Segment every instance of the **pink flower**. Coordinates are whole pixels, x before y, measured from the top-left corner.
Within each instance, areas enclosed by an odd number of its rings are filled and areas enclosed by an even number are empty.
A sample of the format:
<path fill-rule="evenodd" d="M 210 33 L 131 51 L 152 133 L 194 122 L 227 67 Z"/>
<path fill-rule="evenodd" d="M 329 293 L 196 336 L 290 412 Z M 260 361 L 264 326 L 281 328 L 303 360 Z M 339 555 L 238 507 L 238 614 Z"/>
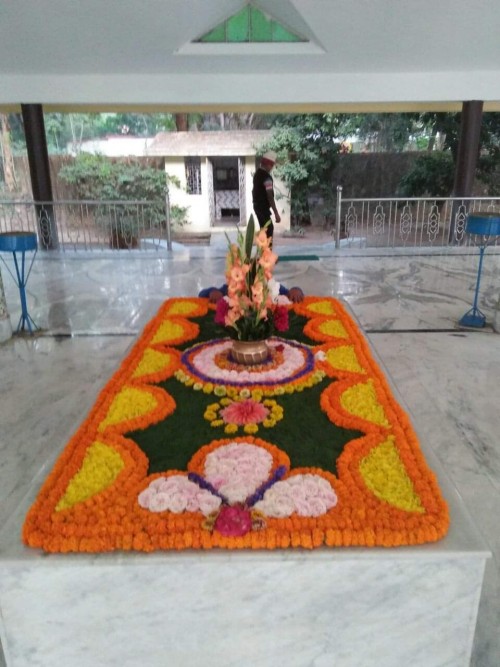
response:
<path fill-rule="evenodd" d="M 223 298 L 217 302 L 216 308 L 215 319 L 215 323 L 224 326 L 225 324 L 225 319 L 227 314 L 229 310 L 229 305 L 226 300 Z"/>
<path fill-rule="evenodd" d="M 284 306 L 276 306 L 274 313 L 274 325 L 277 331 L 282 332 L 287 331 L 289 326 L 288 309 Z"/>
<path fill-rule="evenodd" d="M 269 240 L 268 238 L 265 230 L 260 230 L 256 237 L 255 241 L 258 248 L 265 249 L 267 249 L 269 244 Z"/>
<path fill-rule="evenodd" d="M 276 254 L 273 253 L 270 249 L 266 248 L 263 252 L 262 256 L 259 260 L 259 265 L 263 268 L 266 273 L 266 278 L 268 270 L 270 272 L 274 266 L 278 258 Z M 268 280 L 271 276 L 269 274 Z"/>
<path fill-rule="evenodd" d="M 232 537 L 242 536 L 249 532 L 252 528 L 252 521 L 250 511 L 238 506 L 223 506 L 217 518 L 214 527 L 218 532 L 224 536 L 234 536 Z"/>
<path fill-rule="evenodd" d="M 235 401 L 219 412 L 226 423 L 232 423 L 240 425 L 262 422 L 269 415 L 269 410 L 262 404 L 251 399 L 247 399 L 242 401 Z"/>
<path fill-rule="evenodd" d="M 244 282 L 246 273 L 249 272 L 244 270 L 242 266 L 234 266 L 230 271 L 230 280 L 233 284 L 240 285 Z"/>
<path fill-rule="evenodd" d="M 225 317 L 225 326 L 232 326 L 239 320 L 241 316 L 241 312 L 237 309 L 235 308 L 228 311 Z"/>
<path fill-rule="evenodd" d="M 258 307 L 260 306 L 263 300 L 264 294 L 264 287 L 262 282 L 256 280 L 251 288 L 252 296 L 252 300 L 254 304 Z"/>

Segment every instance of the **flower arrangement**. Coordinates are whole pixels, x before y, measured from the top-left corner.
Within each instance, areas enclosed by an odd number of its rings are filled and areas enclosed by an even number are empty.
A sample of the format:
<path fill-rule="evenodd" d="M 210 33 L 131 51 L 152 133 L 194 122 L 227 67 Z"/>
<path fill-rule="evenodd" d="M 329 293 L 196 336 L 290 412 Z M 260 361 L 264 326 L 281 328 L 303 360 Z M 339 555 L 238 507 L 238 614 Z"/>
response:
<path fill-rule="evenodd" d="M 209 348 L 213 361 L 220 355 L 213 346 L 227 347 L 232 341 L 211 340 L 192 345 L 204 330 L 214 328 L 207 299 L 177 298 L 166 301 L 100 394 L 93 409 L 63 451 L 30 510 L 23 526 L 23 541 L 28 546 L 54 553 L 202 549 L 257 549 L 372 546 L 396 547 L 436 541 L 447 533 L 450 517 L 435 475 L 428 468 L 408 416 L 394 398 L 391 388 L 372 356 L 369 344 L 340 302 L 328 297 L 309 296 L 291 309 L 309 321 L 300 337 L 309 343 L 281 339 L 283 359 L 234 374 L 222 364 L 207 365 L 202 346 Z M 184 413 L 190 428 L 178 429 L 175 446 L 185 453 L 186 462 L 151 472 L 156 460 L 152 451 L 147 454 L 129 434 L 154 428 L 153 442 L 164 443 L 171 423 L 182 404 L 178 383 L 191 388 L 193 405 Z M 316 457 L 324 446 L 333 465 L 332 442 L 337 428 L 360 432 L 357 437 L 346 441 L 336 463 L 336 475 Z M 322 382 L 305 411 L 293 410 L 293 396 L 305 401 L 308 390 Z M 308 422 L 314 447 L 302 447 L 296 437 Z M 345 333 L 340 338 L 328 322 L 341 322 Z M 251 426 L 266 428 L 267 440 L 262 440 Z M 207 420 L 215 431 L 213 440 L 205 435 Z M 300 451 L 301 464 L 293 463 Z M 303 354 L 293 352 L 299 344 Z M 309 412 L 316 416 L 304 422 Z M 205 362 L 197 366 L 197 355 Z M 324 414 L 328 422 L 317 419 Z"/>
<path fill-rule="evenodd" d="M 273 269 L 277 260 L 277 255 L 272 252 L 269 239 L 264 226 L 255 237 L 255 225 L 253 216 L 250 216 L 245 236 L 238 230 L 237 243 L 231 243 L 228 237 L 229 248 L 226 260 L 226 279 L 228 287 L 228 296 L 217 303 L 215 322 L 223 327 L 230 337 L 242 341 L 255 341 L 268 339 L 275 331 L 284 332 L 289 328 L 287 306 L 279 305 L 274 301 L 271 286 Z M 253 253 L 255 239 L 255 253 Z"/>

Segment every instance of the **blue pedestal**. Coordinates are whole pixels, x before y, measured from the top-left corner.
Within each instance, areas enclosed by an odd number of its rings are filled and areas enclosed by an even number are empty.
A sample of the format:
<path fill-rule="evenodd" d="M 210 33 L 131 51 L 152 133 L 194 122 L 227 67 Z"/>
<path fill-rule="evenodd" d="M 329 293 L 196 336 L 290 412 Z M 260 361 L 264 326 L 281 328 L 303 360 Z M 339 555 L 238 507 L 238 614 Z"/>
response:
<path fill-rule="evenodd" d="M 16 274 L 15 276 L 1 256 L 7 269 L 19 288 L 22 313 L 16 331 L 24 331 L 26 325 L 32 335 L 34 329 L 39 329 L 29 314 L 27 308 L 26 293 L 25 289 L 37 251 L 37 234 L 29 232 L 8 232 L 6 233 L 0 233 L 0 251 L 7 252 L 12 252 Z M 26 273 L 26 252 L 35 251 L 28 270 Z M 20 262 L 18 258 L 18 252 L 20 255 Z"/>
<path fill-rule="evenodd" d="M 486 321 L 486 317 L 479 309 L 477 305 L 484 253 L 489 241 L 491 237 L 500 235 L 500 214 L 487 212 L 483 213 L 478 212 L 469 214 L 465 230 L 468 234 L 480 236 L 481 238 L 479 246 L 480 250 L 480 256 L 473 307 L 463 315 L 459 322 L 461 326 L 480 328 L 484 326 Z"/>

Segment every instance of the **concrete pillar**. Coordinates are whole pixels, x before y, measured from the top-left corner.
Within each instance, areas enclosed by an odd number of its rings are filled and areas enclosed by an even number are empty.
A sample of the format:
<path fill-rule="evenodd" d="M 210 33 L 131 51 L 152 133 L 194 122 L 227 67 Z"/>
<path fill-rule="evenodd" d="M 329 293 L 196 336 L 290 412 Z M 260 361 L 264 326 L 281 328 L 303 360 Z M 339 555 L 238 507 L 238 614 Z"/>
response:
<path fill-rule="evenodd" d="M 46 139 L 42 104 L 21 104 L 22 113 L 27 150 L 33 196 L 35 203 L 35 208 L 37 212 L 39 235 L 39 247 L 43 250 L 53 250 L 58 248 L 58 241 L 52 192 L 48 152 Z"/>
<path fill-rule="evenodd" d="M 480 147 L 480 141 L 483 107 L 483 101 L 474 100 L 463 102 L 462 109 L 460 130 L 455 169 L 454 186 L 452 196 L 458 198 L 472 196 L 472 192 Z M 454 202 L 452 209 L 452 217 L 450 226 L 449 241 L 454 242 L 456 216 L 460 203 Z"/>

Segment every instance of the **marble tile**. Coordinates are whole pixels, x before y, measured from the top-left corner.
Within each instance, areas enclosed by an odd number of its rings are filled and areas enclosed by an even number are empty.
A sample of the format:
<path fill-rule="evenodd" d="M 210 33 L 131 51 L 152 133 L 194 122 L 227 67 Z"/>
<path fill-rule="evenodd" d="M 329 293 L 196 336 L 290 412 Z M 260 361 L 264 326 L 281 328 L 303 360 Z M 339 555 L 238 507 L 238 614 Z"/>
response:
<path fill-rule="evenodd" d="M 497 408 L 500 367 L 499 339 L 497 334 L 471 332 L 456 334 L 441 333 L 383 334 L 370 336 L 371 341 L 383 360 L 400 393 L 411 401 L 411 414 L 421 440 L 429 443 L 454 486 L 458 489 L 467 511 L 494 556 L 487 566 L 480 606 L 472 664 L 480 667 L 500 664 L 500 570 L 499 566 L 500 540 L 498 529 L 498 517 L 500 513 L 500 451 L 498 445 L 498 435 L 500 431 L 500 414 Z"/>
<path fill-rule="evenodd" d="M 319 603 L 318 624 L 300 626 L 301 597 L 293 585 L 289 591 L 271 561 L 265 566 L 270 589 L 278 599 L 285 585 L 287 605 L 276 605 L 276 627 L 289 651 L 286 664 L 356 666 L 410 664 L 420 667 L 461 665 L 468 638 L 456 630 L 465 626 L 473 633 L 474 620 L 473 585 L 479 582 L 486 547 L 494 554 L 487 564 L 471 663 L 476 667 L 497 667 L 500 662 L 500 567 L 500 540 L 495 520 L 500 511 L 500 458 L 497 443 L 500 430 L 497 382 L 500 372 L 499 339 L 489 325 L 484 330 L 462 331 L 457 322 L 473 302 L 478 256 L 473 253 L 431 253 L 338 251 L 329 243 L 318 246 L 279 245 L 280 254 L 318 254 L 321 260 L 279 262 L 276 277 L 287 286 L 300 285 L 306 293 L 344 297 L 366 332 L 379 358 L 391 376 L 436 469 L 461 518 L 442 544 L 403 552 L 430 559 L 426 576 L 435 588 L 422 586 L 422 560 L 408 569 L 393 563 L 389 574 L 379 559 L 365 576 L 384 580 L 388 608 L 407 621 L 396 628 L 388 611 L 377 616 L 375 602 L 362 594 L 349 596 L 348 572 L 353 556 L 350 550 L 326 554 L 333 561 L 335 589 L 328 599 L 342 631 L 332 637 L 330 612 Z M 141 598 L 139 581 L 149 584 L 159 564 L 170 564 L 172 559 L 117 554 L 91 558 L 46 557 L 22 547 L 19 538 L 23 517 L 51 465 L 138 333 L 166 297 L 197 293 L 202 287 L 223 282 L 225 242 L 209 248 L 174 248 L 174 252 L 149 254 L 125 253 L 125 257 L 77 255 L 59 259 L 38 257 L 28 284 L 28 309 L 44 330 L 40 337 L 14 339 L 0 346 L 0 502 L 0 603 L 5 622 L 0 637 L 5 640 L 5 628 L 34 622 L 25 646 L 7 635 L 8 666 L 42 665 L 45 655 L 55 656 L 57 637 L 76 637 L 77 628 L 49 614 L 43 621 L 37 597 L 68 595 L 79 627 L 87 627 L 88 613 L 113 634 L 117 664 L 127 665 L 121 647 L 126 641 L 122 619 L 134 624 L 141 613 L 151 621 L 145 635 L 170 637 L 176 647 L 175 633 L 169 634 L 169 609 L 160 593 Z M 220 610 L 214 622 L 216 631 L 228 637 L 227 665 L 245 664 L 231 634 L 246 624 L 263 645 L 251 644 L 253 664 L 278 664 L 281 656 L 253 615 L 238 608 L 229 619 Z M 479 303 L 490 324 L 498 320 L 500 254 L 493 252 L 485 257 Z M 207 596 L 218 561 L 203 563 L 196 558 L 188 560 L 198 575 L 196 590 L 175 599 L 208 619 L 212 602 Z M 443 633 L 442 648 L 430 659 L 417 639 L 431 631 L 420 606 L 411 609 L 395 591 L 419 590 L 418 600 L 435 604 L 438 617 L 430 625 Z M 73 650 L 67 641 L 51 664 L 97 665 L 91 644 L 78 641 Z M 364 635 L 355 637 L 336 610 L 346 607 L 346 620 L 356 608 L 371 619 Z M 282 553 L 280 563 L 289 563 L 291 578 L 308 587 L 306 559 Z M 4 285 L 12 323 L 19 318 L 18 292 L 4 272 Z M 246 608 L 259 610 L 271 593 L 257 594 L 258 584 L 245 593 Z M 409 651 L 393 663 L 385 637 L 398 636 Z M 234 577 L 251 577 L 244 554 L 229 556 Z M 474 560 L 437 566 L 434 560 L 440 549 L 440 558 L 465 551 Z M 123 575 L 133 604 L 127 606 L 114 588 Z M 200 624 L 193 636 L 194 651 L 206 645 L 206 634 Z M 352 642 L 373 648 L 374 663 L 368 654 L 352 655 Z M 160 567 L 159 592 L 173 585 L 166 570 Z M 101 645 L 102 637 L 90 635 L 106 660 L 112 648 Z M 332 573 L 314 569 L 319 581 L 331 581 Z M 450 623 L 438 625 L 450 613 L 456 620 L 455 635 Z M 227 582 L 220 571 L 219 589 L 223 600 Z M 460 593 L 455 585 L 460 579 L 472 584 Z M 133 566 L 144 572 L 134 587 Z M 384 555 L 372 550 L 366 562 Z M 448 573 L 449 582 L 440 582 L 441 571 Z M 434 599 L 439 586 L 446 592 Z M 102 604 L 110 591 L 110 605 Z M 181 558 L 176 567 L 187 567 Z"/>

